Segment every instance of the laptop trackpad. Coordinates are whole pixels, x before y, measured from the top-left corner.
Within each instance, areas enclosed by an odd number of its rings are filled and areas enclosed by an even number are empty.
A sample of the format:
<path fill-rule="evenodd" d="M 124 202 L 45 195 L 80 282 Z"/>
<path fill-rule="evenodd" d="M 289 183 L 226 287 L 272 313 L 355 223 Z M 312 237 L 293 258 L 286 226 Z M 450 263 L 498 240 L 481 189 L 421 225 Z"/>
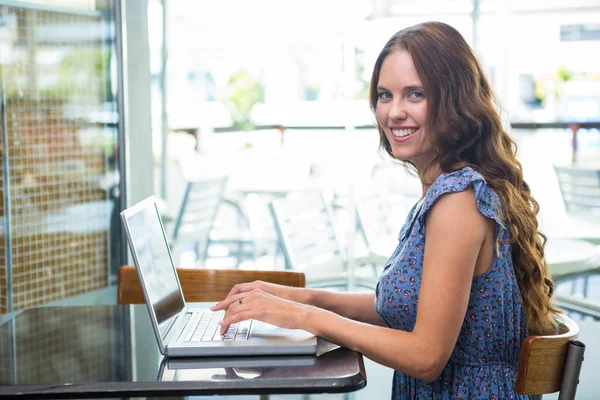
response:
<path fill-rule="evenodd" d="M 291 329 L 281 328 L 274 325 L 259 321 L 253 320 L 250 333 L 249 338 L 256 339 L 260 338 L 271 339 L 279 338 L 288 340 L 299 341 L 309 339 L 315 337 L 311 333 L 304 330 L 296 329 Z"/>

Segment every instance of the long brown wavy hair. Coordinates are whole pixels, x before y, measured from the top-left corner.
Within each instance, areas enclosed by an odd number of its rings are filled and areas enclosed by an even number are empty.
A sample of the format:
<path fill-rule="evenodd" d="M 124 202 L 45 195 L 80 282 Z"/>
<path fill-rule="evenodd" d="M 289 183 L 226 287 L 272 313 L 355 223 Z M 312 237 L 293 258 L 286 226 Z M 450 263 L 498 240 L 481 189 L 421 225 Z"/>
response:
<path fill-rule="evenodd" d="M 524 303 L 528 329 L 531 334 L 551 333 L 555 330 L 556 324 L 553 314 L 561 312 L 552 304 L 554 288 L 544 256 L 545 237 L 538 229 L 537 215 L 540 208 L 523 177 L 522 167 L 516 156 L 516 144 L 502 126 L 498 103 L 477 58 L 462 36 L 455 28 L 441 22 L 428 22 L 404 29 L 395 34 L 384 47 L 375 63 L 370 86 L 370 106 L 375 116 L 378 97 L 377 88 L 381 66 L 386 56 L 395 51 L 405 50 L 411 55 L 416 70 L 422 82 L 428 106 L 428 117 L 425 124 L 429 139 L 437 153 L 428 168 L 439 167 L 443 173 L 453 172 L 468 166 L 483 175 L 487 183 L 498 195 L 502 204 L 502 216 L 508 227 L 515 274 Z M 391 146 L 377 120 L 381 147 L 393 158 Z"/>

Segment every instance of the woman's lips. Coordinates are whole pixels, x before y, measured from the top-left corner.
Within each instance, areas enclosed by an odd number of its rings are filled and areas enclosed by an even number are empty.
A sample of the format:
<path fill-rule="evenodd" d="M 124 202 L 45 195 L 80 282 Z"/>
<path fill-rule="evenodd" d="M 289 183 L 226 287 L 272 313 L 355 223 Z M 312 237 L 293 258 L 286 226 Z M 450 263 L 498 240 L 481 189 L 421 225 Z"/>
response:
<path fill-rule="evenodd" d="M 390 129 L 391 133 L 392 133 L 391 138 L 394 142 L 401 143 L 406 141 L 413 137 L 415 133 L 419 131 L 419 128 L 405 128 L 401 129 Z"/>

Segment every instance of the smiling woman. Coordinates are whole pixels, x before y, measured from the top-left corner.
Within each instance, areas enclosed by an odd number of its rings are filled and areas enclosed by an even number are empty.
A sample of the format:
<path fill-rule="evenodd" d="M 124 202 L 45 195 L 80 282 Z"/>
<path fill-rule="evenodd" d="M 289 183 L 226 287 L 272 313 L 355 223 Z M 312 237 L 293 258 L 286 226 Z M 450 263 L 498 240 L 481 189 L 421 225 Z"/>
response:
<path fill-rule="evenodd" d="M 518 349 L 527 331 L 548 333 L 553 330 L 552 313 L 557 311 L 551 302 L 553 287 L 544 258 L 544 236 L 539 233 L 536 217 L 539 208 L 524 180 L 513 141 L 503 129 L 495 105 L 494 95 L 473 52 L 459 32 L 446 24 L 431 22 L 401 30 L 389 40 L 377 59 L 372 78 L 370 96 L 371 107 L 376 116 L 381 145 L 392 157 L 415 167 L 424 188 L 423 205 L 414 209 L 403 230 L 411 236 L 423 236 L 424 254 L 399 248 L 392 258 L 394 262 L 384 271 L 377 295 L 376 310 L 389 325 L 398 329 L 416 332 L 431 315 L 425 308 L 438 304 L 430 296 L 440 297 L 453 281 L 459 293 L 470 286 L 466 316 L 459 301 L 444 310 L 464 317 L 463 325 L 452 343 L 454 349 L 443 371 L 436 379 L 435 392 L 453 397 L 460 393 L 466 398 L 486 398 L 490 395 L 513 397 L 515 371 Z M 443 230 L 449 235 L 448 224 L 463 224 L 448 213 L 471 219 L 469 234 L 479 232 L 483 235 L 470 262 L 464 257 L 460 262 L 472 266 L 472 282 L 466 286 L 460 283 L 461 269 L 450 272 L 452 261 L 451 252 L 438 259 L 438 240 L 453 238 L 453 251 L 467 252 L 475 242 L 463 241 L 452 235 L 438 236 Z M 431 387 L 399 370 L 395 377 L 394 389 L 400 397 L 429 393 Z M 422 270 L 415 273 L 406 271 L 406 257 L 415 257 Z M 470 387 L 469 381 L 497 375 L 482 389 Z M 446 266 L 443 272 L 432 266 L 432 261 Z M 436 286 L 440 275 L 445 276 L 444 286 Z M 477 371 L 459 365 L 478 364 Z M 445 328 L 455 327 L 450 316 Z M 502 372 L 491 364 L 503 363 Z M 406 312 L 398 316 L 398 307 L 404 308 Z M 502 338 L 497 337 L 496 327 L 500 327 Z M 470 214 L 475 209 L 483 219 Z M 421 243 L 414 243 L 414 249 L 420 249 Z M 404 298 L 393 293 L 404 293 Z"/>
<path fill-rule="evenodd" d="M 251 318 L 288 328 L 303 329 L 337 344 L 361 352 L 370 359 L 395 369 L 392 399 L 436 398 L 441 399 L 527 398 L 515 392 L 520 345 L 528 334 L 550 333 L 556 329 L 553 314 L 559 311 L 552 304 L 553 287 L 544 258 L 544 237 L 538 231 L 536 216 L 539 208 L 523 178 L 521 166 L 516 159 L 514 142 L 502 128 L 490 87 L 472 50 L 455 28 L 439 22 L 429 22 L 407 28 L 394 35 L 383 48 L 376 62 L 370 88 L 371 109 L 375 114 L 382 148 L 392 157 L 412 166 L 419 176 L 423 190 L 422 198 L 413 207 L 398 237 L 399 242 L 381 274 L 375 293 L 339 293 L 308 289 L 295 289 L 259 282 L 235 285 L 225 300 L 215 306 L 215 310 L 227 310 L 221 329 L 226 330 L 230 324 Z"/>

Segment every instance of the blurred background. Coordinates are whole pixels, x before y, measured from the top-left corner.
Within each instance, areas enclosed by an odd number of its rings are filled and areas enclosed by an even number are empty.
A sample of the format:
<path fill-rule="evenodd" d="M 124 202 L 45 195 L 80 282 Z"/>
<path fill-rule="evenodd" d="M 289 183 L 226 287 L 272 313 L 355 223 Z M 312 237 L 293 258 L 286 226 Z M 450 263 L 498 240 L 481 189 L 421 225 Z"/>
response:
<path fill-rule="evenodd" d="M 379 139 L 368 104 L 368 88 L 375 57 L 392 34 L 410 25 L 431 20 L 444 21 L 459 30 L 477 54 L 498 97 L 505 127 L 516 140 L 525 177 L 540 205 L 539 225 L 548 238 L 547 259 L 556 282 L 559 305 L 577 317 L 589 347 L 599 355 L 600 281 L 598 277 L 600 228 L 600 8 L 599 0 L 448 0 L 306 0 L 301 2 L 224 0 L 211 2 L 187 0 L 36 0 L 28 1 L 0 1 L 0 124 L 2 145 L 0 171 L 0 315 L 42 305 L 115 303 L 116 271 L 120 265 L 131 264 L 118 217 L 119 211 L 152 194 L 160 198 L 162 215 L 176 265 L 190 268 L 294 269 L 305 271 L 309 284 L 344 290 L 373 290 L 376 277 L 394 248 L 398 230 L 421 192 L 418 180 L 378 149 Z M 354 394 L 357 399 L 389 396 L 391 371 L 371 364 L 370 386 Z M 292 218 L 304 209 L 322 214 L 318 224 L 300 226 L 317 233 L 309 250 L 289 239 L 300 229 Z M 594 360 L 586 357 L 579 396 L 590 400 L 600 387 L 591 377 Z M 315 273 L 325 258 L 333 266 L 329 277 Z M 332 236 L 334 244 L 322 246 Z"/>

